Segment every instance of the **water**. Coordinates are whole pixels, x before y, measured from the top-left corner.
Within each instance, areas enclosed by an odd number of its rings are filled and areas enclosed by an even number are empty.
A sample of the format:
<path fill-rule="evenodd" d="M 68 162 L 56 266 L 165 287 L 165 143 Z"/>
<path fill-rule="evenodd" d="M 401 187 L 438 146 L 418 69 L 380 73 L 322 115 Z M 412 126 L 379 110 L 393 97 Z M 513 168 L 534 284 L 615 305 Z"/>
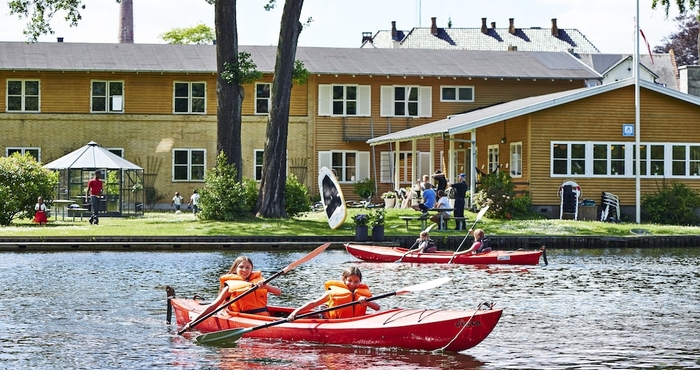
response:
<path fill-rule="evenodd" d="M 350 369 L 355 368 L 392 369 L 463 369 L 544 368 L 548 369 L 657 368 L 700 368 L 700 248 L 657 250 L 549 250 L 549 266 L 521 267 L 517 266 L 483 267 L 444 265 L 374 264 L 360 262 L 343 251 L 328 251 L 273 281 L 284 291 L 283 296 L 269 299 L 274 304 L 298 306 L 321 293 L 323 281 L 338 278 L 342 269 L 354 263 L 362 269 L 365 281 L 378 294 L 444 276 L 451 276 L 453 281 L 437 289 L 378 300 L 383 308 L 392 307 L 471 309 L 486 300 L 506 309 L 500 322 L 484 343 L 461 353 L 439 353 L 358 347 L 330 346 L 242 338 L 235 348 L 220 349 L 195 345 L 192 338 L 176 335 L 177 327 L 165 324 L 166 309 L 165 286 L 172 285 L 180 297 L 198 293 L 209 299 L 216 295 L 217 276 L 227 270 L 237 254 L 222 252 L 108 252 L 0 253 L 0 369 L 133 369 L 156 368 L 195 369 Z M 307 252 L 249 252 L 257 267 L 269 277 Z"/>

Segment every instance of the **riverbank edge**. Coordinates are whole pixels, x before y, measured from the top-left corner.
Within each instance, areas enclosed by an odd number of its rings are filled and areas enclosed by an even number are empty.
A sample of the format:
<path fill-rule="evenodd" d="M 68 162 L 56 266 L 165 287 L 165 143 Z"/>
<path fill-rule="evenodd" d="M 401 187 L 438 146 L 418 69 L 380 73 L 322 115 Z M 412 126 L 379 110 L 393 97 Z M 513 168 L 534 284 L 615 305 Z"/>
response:
<path fill-rule="evenodd" d="M 90 251 L 155 251 L 246 250 L 309 250 L 328 242 L 332 243 L 329 249 L 344 249 L 345 243 L 411 247 L 416 238 L 412 236 L 386 236 L 382 242 L 371 241 L 359 242 L 345 236 L 302 236 L 280 237 L 256 236 L 137 236 L 57 237 L 0 237 L 0 252 L 69 251 L 83 250 Z M 700 235 L 660 236 L 643 235 L 622 237 L 602 236 L 494 236 L 489 238 L 492 248 L 502 250 L 537 249 L 544 245 L 549 249 L 620 248 L 679 248 L 700 246 Z M 443 236 L 437 235 L 433 237 L 441 250 L 455 250 L 472 242 L 471 236 L 465 241 L 463 236 Z"/>

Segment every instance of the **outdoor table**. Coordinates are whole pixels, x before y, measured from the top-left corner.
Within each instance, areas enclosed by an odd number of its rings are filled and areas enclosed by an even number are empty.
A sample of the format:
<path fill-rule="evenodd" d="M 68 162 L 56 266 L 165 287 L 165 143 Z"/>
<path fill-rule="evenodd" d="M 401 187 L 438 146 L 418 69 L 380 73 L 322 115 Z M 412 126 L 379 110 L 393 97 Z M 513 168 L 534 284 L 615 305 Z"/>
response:
<path fill-rule="evenodd" d="M 454 208 L 432 208 L 427 211 L 432 212 L 436 212 L 436 214 L 440 216 L 440 221 L 438 225 L 438 230 L 446 230 L 448 229 L 446 223 L 445 225 L 445 221 L 444 216 L 445 212 L 454 212 Z"/>
<path fill-rule="evenodd" d="M 62 220 L 65 221 L 65 213 L 66 207 L 67 207 L 72 204 L 75 204 L 76 202 L 72 200 L 53 200 L 52 203 L 55 207 L 61 210 L 62 216 Z M 58 212 L 56 211 L 55 215 L 56 221 L 58 216 Z"/>

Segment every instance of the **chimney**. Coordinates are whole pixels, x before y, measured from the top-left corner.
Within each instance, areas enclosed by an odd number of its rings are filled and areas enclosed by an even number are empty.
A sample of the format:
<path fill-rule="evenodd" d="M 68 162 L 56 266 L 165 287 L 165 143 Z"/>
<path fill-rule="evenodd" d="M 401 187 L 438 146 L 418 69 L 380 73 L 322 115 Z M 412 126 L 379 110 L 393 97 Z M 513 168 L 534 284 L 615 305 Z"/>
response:
<path fill-rule="evenodd" d="M 496 22 L 491 22 L 491 28 L 495 30 L 496 28 Z"/>
<path fill-rule="evenodd" d="M 373 40 L 372 39 L 372 32 L 362 32 L 362 44 L 364 44 L 366 42 L 370 42 L 370 44 Z"/>
<path fill-rule="evenodd" d="M 509 45 L 508 47 L 508 51 L 517 51 L 517 46 L 515 45 Z"/>
<path fill-rule="evenodd" d="M 134 43 L 134 35 L 133 6 L 133 0 L 122 0 L 120 6 L 120 16 L 118 42 L 121 43 Z"/>
<path fill-rule="evenodd" d="M 392 40 L 396 40 L 397 38 L 397 32 L 396 25 L 396 21 L 392 21 L 391 23 L 392 25 L 391 32 L 391 36 Z"/>
<path fill-rule="evenodd" d="M 552 18 L 551 22 L 552 22 L 551 32 L 552 36 L 558 37 L 559 35 L 559 33 L 557 25 L 557 20 L 556 18 Z"/>
<path fill-rule="evenodd" d="M 509 28 L 508 32 L 511 34 L 515 34 L 516 30 L 515 32 L 514 22 L 514 18 L 509 18 Z"/>
<path fill-rule="evenodd" d="M 64 39 L 64 37 L 57 37 L 57 42 L 59 43 L 63 43 Z"/>
<path fill-rule="evenodd" d="M 488 32 L 487 27 L 487 18 L 482 18 L 481 32 L 485 34 L 489 33 Z"/>
<path fill-rule="evenodd" d="M 438 31 L 436 23 L 436 17 L 431 17 L 431 34 L 435 36 L 438 34 Z"/>

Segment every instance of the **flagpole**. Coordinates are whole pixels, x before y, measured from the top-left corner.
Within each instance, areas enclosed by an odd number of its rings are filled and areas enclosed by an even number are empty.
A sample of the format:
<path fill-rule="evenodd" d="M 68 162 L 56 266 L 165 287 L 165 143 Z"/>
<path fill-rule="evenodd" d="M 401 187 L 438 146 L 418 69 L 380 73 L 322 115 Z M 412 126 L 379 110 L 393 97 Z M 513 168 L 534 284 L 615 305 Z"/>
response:
<path fill-rule="evenodd" d="M 635 49 L 633 61 L 634 61 L 635 95 L 635 178 L 635 188 L 636 222 L 638 225 L 641 221 L 641 186 L 640 182 L 641 162 L 640 153 L 641 155 L 640 144 L 640 102 L 639 49 L 639 38 L 640 34 L 639 19 L 639 0 L 636 0 L 636 7 L 635 30 Z M 651 154 L 647 150 L 647 155 Z"/>

